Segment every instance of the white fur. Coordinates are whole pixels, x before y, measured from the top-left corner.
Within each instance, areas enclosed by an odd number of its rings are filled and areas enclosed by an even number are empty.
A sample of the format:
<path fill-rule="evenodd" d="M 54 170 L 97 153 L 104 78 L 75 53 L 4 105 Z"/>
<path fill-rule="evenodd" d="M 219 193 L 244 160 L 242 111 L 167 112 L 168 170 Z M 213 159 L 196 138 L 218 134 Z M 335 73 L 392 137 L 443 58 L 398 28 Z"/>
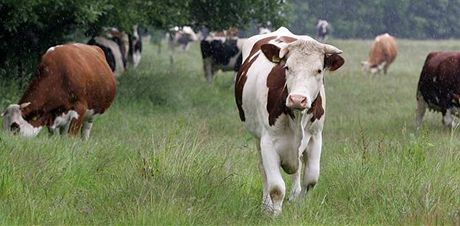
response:
<path fill-rule="evenodd" d="M 262 206 L 268 212 L 274 215 L 281 213 L 286 187 L 279 168 L 281 164 L 290 166 L 295 172 L 293 176 L 293 186 L 289 200 L 294 200 L 303 194 L 308 186 L 316 184 L 319 178 L 322 141 L 322 132 L 324 121 L 324 115 L 318 120 L 311 122 L 312 114 L 307 114 L 307 110 L 311 105 L 312 101 L 320 94 L 322 98 L 322 106 L 325 111 L 326 101 L 323 80 L 323 66 L 325 51 L 330 51 L 332 46 L 326 46 L 314 40 L 308 36 L 296 36 L 283 27 L 272 33 L 253 36 L 244 43 L 243 50 L 243 61 L 247 58 L 255 42 L 269 36 L 287 36 L 294 37 L 300 40 L 283 47 L 288 49 L 286 65 L 290 68 L 286 73 L 287 80 L 286 85 L 289 94 L 299 94 L 307 97 L 308 107 L 303 112 L 295 111 L 295 120 L 284 114 L 278 117 L 275 124 L 270 126 L 268 120 L 269 115 L 266 109 L 268 88 L 266 83 L 268 75 L 274 65 L 259 51 L 259 56 L 249 69 L 247 73 L 247 80 L 243 89 L 243 109 L 246 117 L 245 125 L 249 132 L 257 138 L 260 155 L 260 167 L 264 182 Z M 276 190 L 281 191 L 281 196 L 270 197 L 270 193 Z M 303 174 L 303 183 L 300 177 L 303 164 Z M 333 47 L 337 54 L 341 51 Z M 273 39 L 272 44 L 278 45 Z"/>
<path fill-rule="evenodd" d="M 125 68 L 123 62 L 123 57 L 121 53 L 120 48 L 117 43 L 104 37 L 99 36 L 94 38 L 96 42 L 110 49 L 115 59 L 115 69 L 114 73 L 117 77 L 121 75 L 125 70 Z"/>
<path fill-rule="evenodd" d="M 57 135 L 62 134 L 60 135 L 65 135 L 68 133 L 71 121 L 74 119 L 78 119 L 79 117 L 78 113 L 75 111 L 71 110 L 66 113 L 62 113 L 61 116 L 56 117 L 52 126 L 50 126 L 50 129 L 53 134 Z"/>
<path fill-rule="evenodd" d="M 19 134 L 20 134 L 25 137 L 35 137 L 41 131 L 42 127 L 34 127 L 29 123 L 22 117 L 21 109 L 29 105 L 31 103 L 26 103 L 19 105 L 15 104 L 11 104 L 2 114 L 3 120 L 3 126 L 4 130 L 11 131 L 11 127 L 15 122 L 19 127 Z"/>

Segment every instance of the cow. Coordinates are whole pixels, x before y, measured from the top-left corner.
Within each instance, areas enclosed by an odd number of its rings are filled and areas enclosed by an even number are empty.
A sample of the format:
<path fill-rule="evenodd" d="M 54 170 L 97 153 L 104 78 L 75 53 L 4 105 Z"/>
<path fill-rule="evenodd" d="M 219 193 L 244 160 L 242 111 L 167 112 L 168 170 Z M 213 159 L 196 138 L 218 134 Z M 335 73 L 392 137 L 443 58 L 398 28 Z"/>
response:
<path fill-rule="evenodd" d="M 129 35 L 129 42 L 128 61 L 128 65 L 132 65 L 133 68 L 136 68 L 140 62 L 141 58 L 142 48 L 142 39 L 140 35 L 139 28 L 136 24 L 133 27 L 133 33 Z"/>
<path fill-rule="evenodd" d="M 29 137 L 36 136 L 45 125 L 52 133 L 61 134 L 69 133 L 75 136 L 81 129 L 81 136 L 85 141 L 89 138 L 93 122 L 96 116 L 104 113 L 110 106 L 114 99 L 116 92 L 116 85 L 115 78 L 105 59 L 104 53 L 99 47 L 83 44 L 75 43 L 52 47 L 41 57 L 41 61 L 37 68 L 35 77 L 17 104 L 10 104 L 1 115 L 3 119 L 3 129 Z"/>
<path fill-rule="evenodd" d="M 110 67 L 114 73 L 117 77 L 124 73 L 125 70 L 129 67 L 135 68 L 139 64 L 141 57 L 142 45 L 142 41 L 138 33 L 138 26 L 133 26 L 132 34 L 128 34 L 115 28 L 112 28 L 105 33 L 104 35 L 92 37 L 88 42 L 89 45 L 95 45 L 100 47 L 104 52 L 108 63 Z"/>
<path fill-rule="evenodd" d="M 198 40 L 198 37 L 191 27 L 188 26 L 178 27 L 177 26 L 169 30 L 168 37 L 168 45 L 170 49 L 170 50 L 174 50 L 177 47 L 181 48 L 180 49 L 185 51 L 188 50 L 189 46 L 190 43 Z"/>
<path fill-rule="evenodd" d="M 318 40 L 322 42 L 325 42 L 327 38 L 327 36 L 329 32 L 329 23 L 325 20 L 323 20 L 319 19 L 317 24 L 316 27 Z"/>
<path fill-rule="evenodd" d="M 372 44 L 369 52 L 369 56 L 367 61 L 362 61 L 363 70 L 367 72 L 370 70 L 371 74 L 380 73 L 383 69 L 383 73 L 386 75 L 388 68 L 395 59 L 397 55 L 398 49 L 395 38 L 387 33 L 385 33 L 376 37 Z"/>
<path fill-rule="evenodd" d="M 218 70 L 227 71 L 232 71 L 236 72 L 238 71 L 242 61 L 241 49 L 245 39 L 241 39 L 236 37 L 209 36 L 200 42 L 200 46 L 203 62 L 203 68 L 205 73 L 205 77 L 207 81 L 211 84 L 213 80 L 215 74 Z"/>
<path fill-rule="evenodd" d="M 93 45 L 97 46 L 102 49 L 105 54 L 105 57 L 107 62 L 115 76 L 119 76 L 124 73 L 125 69 L 125 64 L 123 59 L 123 55 L 118 44 L 114 41 L 102 36 L 98 36 L 90 39 L 88 42 L 89 45 Z"/>
<path fill-rule="evenodd" d="M 423 118 L 427 108 L 434 111 L 442 113 L 442 121 L 445 126 L 452 129 L 455 125 L 453 116 L 460 116 L 460 63 L 460 52 L 430 52 L 426 58 L 419 80 L 416 95 L 417 104 L 416 117 L 416 128 L 419 129 L 421 127 Z"/>
<path fill-rule="evenodd" d="M 318 182 L 320 170 L 320 159 L 322 143 L 322 133 L 325 115 L 326 101 L 324 85 L 324 71 L 335 71 L 344 64 L 344 60 L 340 55 L 342 51 L 331 45 L 321 43 L 308 36 L 301 36 L 293 34 L 286 28 L 282 27 L 269 34 L 253 36 L 244 43 L 242 51 L 243 63 L 237 75 L 235 86 L 235 98 L 240 118 L 249 132 L 255 137 L 260 160 L 259 167 L 263 180 L 263 193 L 262 206 L 264 210 L 270 214 L 277 215 L 281 212 L 286 188 L 281 173 L 280 166 L 287 174 L 292 174 L 293 184 L 289 200 L 292 201 L 301 196 Z M 302 165 L 304 166 L 303 179 L 301 183 Z"/>

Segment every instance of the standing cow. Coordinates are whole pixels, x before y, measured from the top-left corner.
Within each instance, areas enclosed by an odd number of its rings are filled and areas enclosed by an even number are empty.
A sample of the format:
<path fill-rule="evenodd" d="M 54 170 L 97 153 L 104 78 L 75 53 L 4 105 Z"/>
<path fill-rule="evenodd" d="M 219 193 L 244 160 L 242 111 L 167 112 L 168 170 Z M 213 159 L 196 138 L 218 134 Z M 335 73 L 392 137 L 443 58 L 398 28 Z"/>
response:
<path fill-rule="evenodd" d="M 432 52 L 427 56 L 419 79 L 416 98 L 417 99 L 416 124 L 417 129 L 421 126 L 424 115 L 427 108 L 434 111 L 441 112 L 443 116 L 442 121 L 445 126 L 452 128 L 454 125 L 453 115 L 459 116 L 460 102 L 460 52 Z"/>
<path fill-rule="evenodd" d="M 396 58 L 398 49 L 395 38 L 387 33 L 377 36 L 372 44 L 369 52 L 369 56 L 367 61 L 362 61 L 363 70 L 367 72 L 370 71 L 372 74 L 379 73 L 383 70 L 384 74 L 386 74 L 389 66 Z"/>
<path fill-rule="evenodd" d="M 205 77 L 208 83 L 212 83 L 215 74 L 218 70 L 227 71 L 238 71 L 241 64 L 241 50 L 243 39 L 233 38 L 221 39 L 223 38 L 208 37 L 207 39 L 200 42 L 200 46 L 203 60 L 203 68 L 205 73 Z"/>
<path fill-rule="evenodd" d="M 325 42 L 329 33 L 329 24 L 326 20 L 322 20 L 320 19 L 317 24 L 316 27 L 318 40 L 322 42 Z"/>
<path fill-rule="evenodd" d="M 324 71 L 335 71 L 344 64 L 344 60 L 339 54 L 343 52 L 334 46 L 320 43 L 308 36 L 300 36 L 292 34 L 288 29 L 281 27 L 277 31 L 263 35 L 257 35 L 250 38 L 243 44 L 243 63 L 237 75 L 235 86 L 235 96 L 240 118 L 244 123 L 246 128 L 256 139 L 260 160 L 259 166 L 264 183 L 263 190 L 263 206 L 266 211 L 275 215 L 280 214 L 285 194 L 285 184 L 281 174 L 280 167 L 289 174 L 293 174 L 293 186 L 289 200 L 293 200 L 315 185 L 319 179 L 323 124 L 326 103 L 324 85 Z M 302 164 L 304 166 L 302 186 L 301 184 Z"/>
<path fill-rule="evenodd" d="M 115 79 L 111 70 L 104 57 L 104 53 L 99 47 L 82 44 L 66 44 L 50 48 L 42 57 L 34 79 L 20 100 L 18 104 L 12 104 L 2 113 L 4 129 L 26 136 L 35 136 L 46 125 L 51 132 L 64 134 L 68 132 L 73 135 L 77 134 L 81 128 L 81 135 L 84 140 L 89 138 L 94 118 L 107 110 L 114 99 L 116 91 Z"/>

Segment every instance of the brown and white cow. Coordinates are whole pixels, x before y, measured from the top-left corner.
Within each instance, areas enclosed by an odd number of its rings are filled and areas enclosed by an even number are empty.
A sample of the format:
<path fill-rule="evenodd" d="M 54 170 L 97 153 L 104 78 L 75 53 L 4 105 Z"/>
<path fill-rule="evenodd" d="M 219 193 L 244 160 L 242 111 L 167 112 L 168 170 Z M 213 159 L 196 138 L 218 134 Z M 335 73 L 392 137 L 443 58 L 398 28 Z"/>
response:
<path fill-rule="evenodd" d="M 36 136 L 43 126 L 47 126 L 51 132 L 66 134 L 67 130 L 74 135 L 81 131 L 82 139 L 88 139 L 95 116 L 104 113 L 109 107 L 114 99 L 116 92 L 116 85 L 114 76 L 105 59 L 104 53 L 99 47 L 75 43 L 55 46 L 49 49 L 42 57 L 37 69 L 36 76 L 27 89 L 18 104 L 11 104 L 3 114 L 3 129 L 27 136 Z"/>
<path fill-rule="evenodd" d="M 324 86 L 324 71 L 334 71 L 343 65 L 344 60 L 339 54 L 343 52 L 334 46 L 320 43 L 308 36 L 300 36 L 292 34 L 288 29 L 283 27 L 269 34 L 252 36 L 243 44 L 243 63 L 237 75 L 235 86 L 235 97 L 240 117 L 248 131 L 256 138 L 260 159 L 259 167 L 264 180 L 262 205 L 266 211 L 275 215 L 281 212 L 283 200 L 285 195 L 285 184 L 281 175 L 280 166 L 289 174 L 293 174 L 293 186 L 289 200 L 293 200 L 315 185 L 319 178 L 322 135 L 326 102 Z M 301 184 L 302 165 L 304 165 L 303 180 Z"/>
<path fill-rule="evenodd" d="M 388 73 L 387 72 L 388 68 L 395 59 L 396 58 L 398 49 L 395 38 L 387 33 L 385 33 L 376 37 L 374 41 L 371 46 L 369 53 L 368 60 L 362 62 L 362 66 L 364 71 L 369 72 L 369 70 L 372 74 L 379 73 L 383 70 L 384 74 Z"/>
<path fill-rule="evenodd" d="M 460 116 L 460 52 L 430 52 L 426 59 L 419 79 L 416 98 L 417 99 L 416 124 L 417 130 L 421 126 L 424 115 L 427 108 L 442 113 L 443 117 L 442 121 L 445 126 L 452 128 L 454 125 L 453 115 Z"/>

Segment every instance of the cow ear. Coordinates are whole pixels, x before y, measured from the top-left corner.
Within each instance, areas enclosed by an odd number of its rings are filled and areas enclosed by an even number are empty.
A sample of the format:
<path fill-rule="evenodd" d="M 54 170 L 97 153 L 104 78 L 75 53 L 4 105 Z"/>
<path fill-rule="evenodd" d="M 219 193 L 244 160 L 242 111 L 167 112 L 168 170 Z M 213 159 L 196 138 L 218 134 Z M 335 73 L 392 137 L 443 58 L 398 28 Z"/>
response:
<path fill-rule="evenodd" d="M 281 49 L 281 48 L 275 45 L 271 44 L 263 44 L 261 47 L 261 49 L 264 54 L 267 58 L 269 60 L 272 62 L 277 64 L 281 62 L 281 60 L 287 53 L 287 48 L 285 48 Z"/>
<path fill-rule="evenodd" d="M 345 60 L 340 55 L 336 54 L 332 54 L 330 55 L 326 55 L 324 59 L 324 68 L 330 71 L 334 71 L 341 67 L 344 64 Z"/>

